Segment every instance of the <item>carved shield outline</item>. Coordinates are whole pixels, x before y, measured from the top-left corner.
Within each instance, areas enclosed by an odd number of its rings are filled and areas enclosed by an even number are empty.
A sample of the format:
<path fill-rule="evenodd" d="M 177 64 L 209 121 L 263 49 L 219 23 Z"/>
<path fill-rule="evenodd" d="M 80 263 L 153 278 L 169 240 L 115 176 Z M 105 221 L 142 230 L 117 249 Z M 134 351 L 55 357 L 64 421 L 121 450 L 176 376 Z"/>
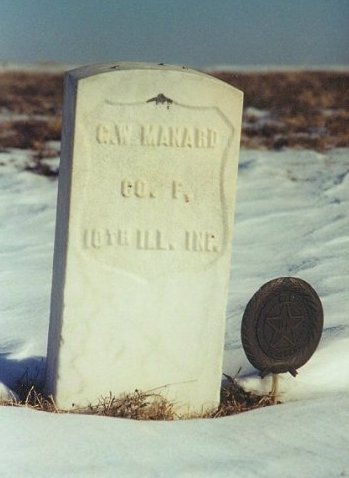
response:
<path fill-rule="evenodd" d="M 209 267 L 221 257 L 224 253 L 229 244 L 229 240 L 228 227 L 227 223 L 228 219 L 226 211 L 227 201 L 224 191 L 224 177 L 226 165 L 229 157 L 229 153 L 233 144 L 235 133 L 235 129 L 230 121 L 220 109 L 216 106 L 197 106 L 184 104 L 173 100 L 169 103 L 163 102 L 159 104 L 148 102 L 150 100 L 127 103 L 105 100 L 103 103 L 97 106 L 89 113 L 85 117 L 84 125 L 78 133 L 84 136 L 88 134 L 86 126 L 93 124 L 93 120 L 96 120 L 100 115 L 99 111 L 106 105 L 120 107 L 131 107 L 140 106 L 144 107 L 148 103 L 149 108 L 171 108 L 178 107 L 190 110 L 201 111 L 212 111 L 212 113 L 217 115 L 227 128 L 229 134 L 220 159 L 220 172 L 219 179 L 221 187 L 219 192 L 222 215 L 222 244 L 221 251 L 213 256 L 209 254 L 205 266 L 201 263 L 197 266 L 182 267 L 174 270 L 175 272 L 189 270 L 201 270 Z M 137 272 L 139 274 L 137 267 L 129 267 L 125 266 L 120 263 L 119 267 L 129 273 Z M 108 266 L 108 261 L 101 261 L 94 256 L 94 260 Z M 84 154 L 91 160 L 91 152 L 86 150 Z M 157 275 L 163 275 L 165 271 L 157 271 Z M 89 141 L 88 136 L 83 143 L 88 145 Z M 166 275 L 172 271 L 166 269 Z M 86 194 L 87 186 L 82 193 Z M 82 241 L 81 237 L 76 240 Z M 79 224 L 81 221 L 81 217 L 79 217 Z M 87 177 L 86 183 L 89 182 Z"/>

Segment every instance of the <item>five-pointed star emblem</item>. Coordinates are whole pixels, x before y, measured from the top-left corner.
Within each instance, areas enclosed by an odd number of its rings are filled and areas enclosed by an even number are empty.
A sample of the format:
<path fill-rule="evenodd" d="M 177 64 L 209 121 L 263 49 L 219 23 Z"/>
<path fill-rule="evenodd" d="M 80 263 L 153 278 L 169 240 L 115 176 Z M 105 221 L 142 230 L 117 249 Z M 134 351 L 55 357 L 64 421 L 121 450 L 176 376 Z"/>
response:
<path fill-rule="evenodd" d="M 279 314 L 273 317 L 268 317 L 265 319 L 266 323 L 272 330 L 272 336 L 269 344 L 273 348 L 278 348 L 288 343 L 288 346 L 295 347 L 297 346 L 297 331 L 302 326 L 305 319 L 304 315 L 300 314 L 293 314 L 291 308 L 291 301 L 286 301 L 281 304 L 281 309 Z"/>

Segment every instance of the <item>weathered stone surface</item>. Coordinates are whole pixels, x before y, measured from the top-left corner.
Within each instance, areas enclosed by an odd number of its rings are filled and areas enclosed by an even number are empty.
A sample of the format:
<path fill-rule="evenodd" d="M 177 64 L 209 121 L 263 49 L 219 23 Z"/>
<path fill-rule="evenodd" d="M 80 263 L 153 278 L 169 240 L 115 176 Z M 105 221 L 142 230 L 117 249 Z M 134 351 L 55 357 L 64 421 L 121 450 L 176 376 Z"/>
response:
<path fill-rule="evenodd" d="M 61 168 L 60 173 L 47 370 L 47 391 L 54 394 L 58 406 L 68 408 L 93 402 L 110 391 L 116 395 L 136 389 L 155 390 L 191 411 L 212 407 L 219 402 L 227 293 L 229 274 L 243 93 L 207 75 L 178 67 L 128 63 L 117 65 L 103 65 L 79 68 L 66 74 Z"/>

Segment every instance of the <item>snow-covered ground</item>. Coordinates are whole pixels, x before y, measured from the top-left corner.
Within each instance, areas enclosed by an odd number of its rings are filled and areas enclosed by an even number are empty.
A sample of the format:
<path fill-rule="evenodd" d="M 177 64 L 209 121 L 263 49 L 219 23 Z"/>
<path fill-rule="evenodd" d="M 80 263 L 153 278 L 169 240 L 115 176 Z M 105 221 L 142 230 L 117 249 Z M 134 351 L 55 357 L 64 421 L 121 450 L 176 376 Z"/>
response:
<path fill-rule="evenodd" d="M 240 340 L 240 325 L 244 308 L 255 291 L 265 282 L 278 276 L 296 276 L 308 281 L 318 293 L 323 303 L 325 316 L 324 333 L 318 349 L 296 378 L 281 375 L 280 397 L 284 404 L 221 419 L 174 422 L 140 422 L 91 416 L 57 415 L 25 409 L 0 407 L 2 442 L 0 449 L 0 477 L 281 477 L 349 477 L 349 308 L 348 298 L 349 270 L 349 150 L 337 149 L 324 154 L 307 151 L 287 150 L 279 152 L 245 150 L 241 152 L 235 229 L 224 363 L 224 372 L 234 376 L 241 367 L 240 382 L 247 388 L 262 392 L 270 389 L 270 378 L 261 380 L 244 355 Z M 30 152 L 13 150 L 0 153 L 0 325 L 0 381 L 3 391 L 14 388 L 18 379 L 26 372 L 33 377 L 39 376 L 43 368 L 46 351 L 57 181 L 24 170 L 23 165 L 30 161 Z"/>
<path fill-rule="evenodd" d="M 345 64 L 321 65 L 281 65 L 263 64 L 257 65 L 255 64 L 247 65 L 217 64 L 207 66 L 203 65 L 199 66 L 191 65 L 191 67 L 194 67 L 209 73 L 218 71 L 231 72 L 254 73 L 259 72 L 279 72 L 302 71 L 315 71 L 338 72 L 346 72 L 349 70 L 349 66 Z M 19 63 L 9 60 L 0 59 L 0 72 L 10 71 L 31 72 L 58 73 L 82 66 L 78 64 L 68 64 L 48 61 L 29 63 L 21 62 Z"/>

